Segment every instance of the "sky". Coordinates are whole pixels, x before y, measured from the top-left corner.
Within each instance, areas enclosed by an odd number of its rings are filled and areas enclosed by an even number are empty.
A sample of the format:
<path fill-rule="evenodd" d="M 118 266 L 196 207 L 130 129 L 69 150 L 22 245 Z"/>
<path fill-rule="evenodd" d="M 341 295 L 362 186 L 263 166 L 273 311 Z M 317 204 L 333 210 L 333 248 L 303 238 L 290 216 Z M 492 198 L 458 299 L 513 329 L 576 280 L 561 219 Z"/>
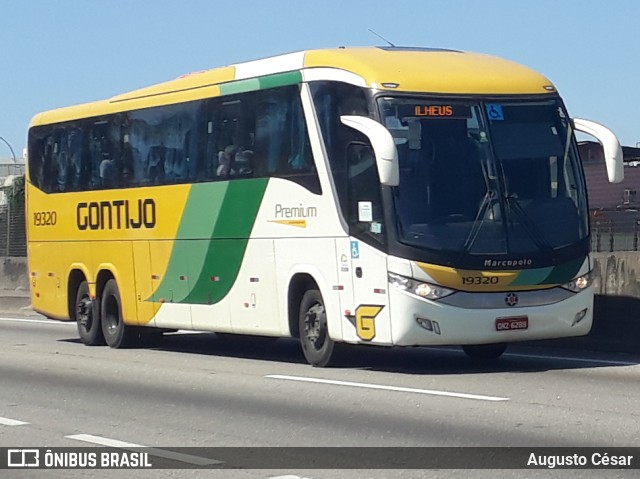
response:
<path fill-rule="evenodd" d="M 590 119 L 605 124 L 615 132 L 623 145 L 634 146 L 640 141 L 640 2 L 636 0 L 386 0 L 319 0 L 0 0 L 0 137 L 9 143 L 19 158 L 23 155 L 30 119 L 40 111 L 97 100 L 178 77 L 187 73 L 305 49 L 384 44 L 368 30 L 372 29 L 396 45 L 448 48 L 493 54 L 528 66 L 549 77 L 562 95 L 571 116 Z M 12 158 L 9 146 L 0 141 L 0 158 Z"/>

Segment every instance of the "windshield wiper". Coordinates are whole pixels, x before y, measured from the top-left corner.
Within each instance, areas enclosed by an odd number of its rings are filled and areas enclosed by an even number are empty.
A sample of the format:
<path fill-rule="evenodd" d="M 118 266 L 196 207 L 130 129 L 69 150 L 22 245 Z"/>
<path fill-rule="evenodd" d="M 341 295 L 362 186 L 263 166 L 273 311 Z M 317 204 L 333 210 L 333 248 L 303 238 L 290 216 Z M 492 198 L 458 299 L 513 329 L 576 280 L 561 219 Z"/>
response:
<path fill-rule="evenodd" d="M 469 253 L 475 242 L 485 221 L 489 209 L 499 196 L 496 182 L 497 178 L 495 171 L 495 166 L 491 159 L 485 158 L 481 160 L 482 171 L 487 189 L 471 229 L 463 245 L 462 254 Z"/>
<path fill-rule="evenodd" d="M 484 223 L 488 211 L 492 203 L 492 199 L 494 198 L 494 192 L 490 190 L 485 193 L 485 194 L 471 229 L 463 246 L 463 253 L 469 253 Z"/>
<path fill-rule="evenodd" d="M 511 211 L 514 211 L 521 221 L 520 223 L 533 241 L 542 251 L 552 251 L 553 248 L 539 228 L 530 218 L 524 210 L 515 196 L 507 195 L 505 198 L 507 205 L 511 207 Z"/>

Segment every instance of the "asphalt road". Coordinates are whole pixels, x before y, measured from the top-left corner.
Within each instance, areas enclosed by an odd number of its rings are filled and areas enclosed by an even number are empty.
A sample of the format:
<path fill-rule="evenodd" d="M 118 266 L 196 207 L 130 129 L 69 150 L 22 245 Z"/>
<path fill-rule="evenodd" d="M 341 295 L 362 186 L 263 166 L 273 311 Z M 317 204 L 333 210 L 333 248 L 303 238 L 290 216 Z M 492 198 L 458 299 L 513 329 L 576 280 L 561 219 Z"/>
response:
<path fill-rule="evenodd" d="M 545 348 L 513 348 L 497 362 L 475 363 L 457 349 L 407 349 L 349 348 L 338 368 L 318 369 L 305 364 L 295 340 L 240 339 L 206 334 L 174 333 L 138 349 L 112 350 L 106 347 L 87 347 L 78 342 L 75 324 L 48 321 L 36 316 L 0 317 L 0 447 L 46 447 L 149 446 L 157 458 L 178 461 L 185 469 L 109 471 L 55 470 L 0 470 L 0 477 L 132 477 L 169 477 L 306 478 L 469 477 L 638 477 L 638 471 L 608 470 L 470 470 L 333 470 L 331 457 L 309 455 L 309 463 L 326 469 L 303 469 L 298 460 L 291 462 L 292 446 L 501 447 L 640 447 L 640 356 L 570 352 Z M 284 448 L 271 459 L 282 460 L 282 469 L 194 470 L 189 467 L 221 459 L 214 451 L 172 451 L 174 447 L 202 448 L 223 446 L 246 447 L 276 446 Z M 362 451 L 358 466 L 364 469 L 376 458 Z"/>

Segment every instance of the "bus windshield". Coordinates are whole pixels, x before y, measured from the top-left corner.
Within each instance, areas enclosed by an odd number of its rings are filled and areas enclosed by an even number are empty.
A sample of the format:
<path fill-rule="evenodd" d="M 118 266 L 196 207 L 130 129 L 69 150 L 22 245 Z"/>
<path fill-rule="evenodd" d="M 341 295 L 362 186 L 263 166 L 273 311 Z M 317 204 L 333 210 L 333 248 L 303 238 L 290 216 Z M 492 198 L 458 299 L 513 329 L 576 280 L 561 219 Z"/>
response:
<path fill-rule="evenodd" d="M 393 192 L 398 241 L 415 247 L 479 255 L 522 254 L 555 250 L 578 242 L 588 236 L 588 219 L 584 181 L 574 146 L 569 118 L 559 100 L 494 102 L 444 101 L 425 98 L 379 98 L 381 118 L 394 137 L 398 151 L 400 168 L 400 182 Z"/>

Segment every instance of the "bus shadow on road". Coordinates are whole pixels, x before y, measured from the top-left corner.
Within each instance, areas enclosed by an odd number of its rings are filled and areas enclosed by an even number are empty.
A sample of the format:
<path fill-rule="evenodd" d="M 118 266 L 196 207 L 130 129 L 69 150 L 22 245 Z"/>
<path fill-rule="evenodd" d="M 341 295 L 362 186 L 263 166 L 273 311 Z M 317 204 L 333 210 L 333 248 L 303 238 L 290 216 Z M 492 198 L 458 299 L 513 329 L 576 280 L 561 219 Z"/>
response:
<path fill-rule="evenodd" d="M 305 360 L 297 340 L 282 338 L 227 334 L 202 332 L 204 333 L 184 332 L 180 331 L 175 333 L 164 334 L 161 338 L 154 339 L 146 346 L 152 349 L 182 353 L 233 358 L 254 359 L 256 360 L 305 364 Z"/>
<path fill-rule="evenodd" d="M 606 357 L 596 353 L 580 352 L 538 347 L 526 347 L 514 344 L 501 358 L 489 360 L 471 358 L 465 355 L 461 348 L 454 347 L 432 348 L 411 348 L 371 351 L 363 351 L 361 358 L 356 358 L 351 367 L 359 367 L 357 363 L 362 362 L 361 368 L 370 370 L 419 375 L 453 375 L 496 373 L 532 373 L 559 370 L 571 370 L 613 367 L 628 367 L 640 364 L 640 357 L 628 357 L 612 359 L 610 355 Z"/>
<path fill-rule="evenodd" d="M 479 360 L 468 357 L 458 347 L 428 347 L 394 348 L 367 346 L 339 345 L 336 362 L 331 367 L 338 369 L 356 369 L 417 375 L 508 373 L 518 372 L 523 373 L 563 370 L 634 366 L 640 364 L 640 356 L 570 350 L 527 344 L 513 344 L 502 357 L 494 360 Z M 300 364 L 306 364 L 298 340 L 290 338 L 275 338 L 206 333 L 186 333 L 178 332 L 166 335 L 140 347 L 149 349 L 217 357 L 250 359 L 260 361 Z"/>

